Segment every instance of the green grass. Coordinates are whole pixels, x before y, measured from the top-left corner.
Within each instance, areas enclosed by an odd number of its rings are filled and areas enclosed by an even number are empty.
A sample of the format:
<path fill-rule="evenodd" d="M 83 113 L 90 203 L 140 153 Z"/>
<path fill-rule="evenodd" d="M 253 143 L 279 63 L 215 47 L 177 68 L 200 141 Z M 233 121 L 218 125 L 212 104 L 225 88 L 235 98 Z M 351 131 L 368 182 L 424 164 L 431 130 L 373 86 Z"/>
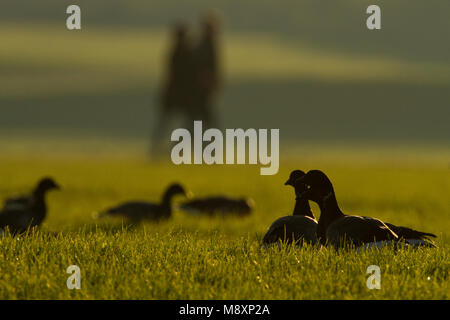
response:
<path fill-rule="evenodd" d="M 450 224 L 448 149 L 437 151 L 380 149 L 366 154 L 360 149 L 347 149 L 344 154 L 317 148 L 302 156 L 283 156 L 279 174 L 274 176 L 259 176 L 259 169 L 253 166 L 174 166 L 165 161 L 151 162 L 137 155 L 124 155 L 116 152 L 87 156 L 80 151 L 77 155 L 54 151 L 45 155 L 11 151 L 0 156 L 0 195 L 4 197 L 27 191 L 38 178 L 48 174 L 54 176 L 65 188 L 60 192 L 54 192 L 48 196 L 49 209 L 48 218 L 39 232 L 14 238 L 0 237 L 0 299 L 59 299 L 63 298 L 96 299 L 400 299 L 448 299 L 450 295 L 450 241 L 448 232 Z M 388 248 L 359 253 L 353 251 L 337 253 L 327 248 L 262 248 L 259 241 L 270 224 L 277 217 L 289 214 L 293 207 L 293 190 L 282 185 L 293 168 L 309 169 L 321 168 L 334 180 L 337 195 L 343 209 L 346 213 L 374 216 L 387 221 L 435 233 L 439 236 L 436 250 L 402 250 L 394 252 Z M 148 223 L 135 227 L 126 226 L 119 219 L 100 221 L 92 219 L 92 212 L 126 199 L 142 199 L 157 200 L 165 186 L 173 181 L 182 181 L 196 196 L 224 193 L 234 196 L 247 195 L 256 201 L 256 209 L 249 218 L 212 219 L 191 217 L 178 211 L 170 221 L 157 224 Z M 66 289 L 66 267 L 74 264 L 80 266 L 82 275 L 82 290 Z M 381 290 L 368 290 L 366 286 L 366 268 L 373 263 L 381 268 Z"/>

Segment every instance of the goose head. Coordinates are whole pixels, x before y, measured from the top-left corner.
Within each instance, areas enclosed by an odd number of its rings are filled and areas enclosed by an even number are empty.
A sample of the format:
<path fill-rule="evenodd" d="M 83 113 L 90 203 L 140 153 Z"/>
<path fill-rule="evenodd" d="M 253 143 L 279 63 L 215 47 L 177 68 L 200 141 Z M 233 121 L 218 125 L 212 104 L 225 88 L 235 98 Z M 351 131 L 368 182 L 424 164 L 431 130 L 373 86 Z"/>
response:
<path fill-rule="evenodd" d="M 60 190 L 61 188 L 53 179 L 49 177 L 45 177 L 40 180 L 37 185 L 34 192 L 36 194 L 40 194 L 42 195 L 51 190 Z"/>
<path fill-rule="evenodd" d="M 255 207 L 255 203 L 253 199 L 249 198 L 242 198 L 238 200 L 239 206 L 244 209 L 242 210 L 245 212 L 249 212 Z"/>
<path fill-rule="evenodd" d="M 181 185 L 177 183 L 172 183 L 167 189 L 165 193 L 165 198 L 170 198 L 176 195 L 180 195 L 184 196 L 188 198 L 191 196 L 191 193 L 185 190 L 185 188 Z"/>
<path fill-rule="evenodd" d="M 327 176 L 322 171 L 318 170 L 310 170 L 307 174 L 302 177 L 298 178 L 295 182 L 295 184 L 303 184 L 307 186 L 306 190 L 300 194 L 300 198 L 307 199 L 315 202 L 320 203 L 332 194 L 334 193 L 333 187 L 331 182 Z"/>
<path fill-rule="evenodd" d="M 295 181 L 300 178 L 304 176 L 306 174 L 303 171 L 299 170 L 293 170 L 290 174 L 289 179 L 283 184 L 286 185 L 294 186 Z"/>
<path fill-rule="evenodd" d="M 300 195 L 304 192 L 308 190 L 308 186 L 299 179 L 305 176 L 305 174 L 303 171 L 299 170 L 295 170 L 293 171 L 292 171 L 289 178 L 285 183 L 285 185 L 290 185 L 294 187 L 296 196 L 297 196 L 297 199 L 301 200 Z"/>

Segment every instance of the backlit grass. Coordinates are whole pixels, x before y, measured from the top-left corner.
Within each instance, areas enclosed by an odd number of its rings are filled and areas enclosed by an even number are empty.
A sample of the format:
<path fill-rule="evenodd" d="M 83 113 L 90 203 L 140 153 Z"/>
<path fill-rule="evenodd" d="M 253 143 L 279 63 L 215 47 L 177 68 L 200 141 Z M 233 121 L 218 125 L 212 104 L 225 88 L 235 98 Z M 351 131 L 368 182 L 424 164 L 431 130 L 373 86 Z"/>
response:
<path fill-rule="evenodd" d="M 49 211 L 47 220 L 39 232 L 14 238 L 0 237 L 0 298 L 156 299 L 388 299 L 449 299 L 450 251 L 448 233 L 450 225 L 450 205 L 448 201 L 450 182 L 446 160 L 434 154 L 420 156 L 430 161 L 401 161 L 401 154 L 390 158 L 389 154 L 367 157 L 355 150 L 348 153 L 346 160 L 330 151 L 327 157 L 312 152 L 307 155 L 283 157 L 279 174 L 274 176 L 260 176 L 256 166 L 175 166 L 165 161 L 151 162 L 141 156 L 96 155 L 78 155 L 50 154 L 44 157 L 14 153 L 0 158 L 0 193 L 2 198 L 26 191 L 43 175 L 51 175 L 65 187 L 61 192 L 53 192 L 48 196 Z M 359 253 L 353 251 L 337 253 L 327 248 L 261 248 L 260 240 L 273 219 L 291 213 L 294 199 L 293 190 L 282 184 L 293 168 L 309 169 L 316 168 L 324 170 L 334 182 L 337 196 L 344 211 L 351 214 L 375 216 L 386 221 L 435 233 L 439 236 L 436 250 L 402 250 L 394 252 L 388 248 Z M 233 196 L 250 196 L 257 202 L 254 213 L 248 218 L 213 219 L 192 217 L 178 211 L 169 222 L 129 226 L 116 219 L 101 221 L 92 219 L 92 212 L 126 199 L 158 200 L 163 189 L 172 181 L 180 181 L 197 196 L 223 193 Z M 82 274 L 82 290 L 66 289 L 66 267 L 74 264 L 80 266 Z M 382 269 L 381 290 L 369 290 L 366 286 L 366 268 L 373 263 Z"/>

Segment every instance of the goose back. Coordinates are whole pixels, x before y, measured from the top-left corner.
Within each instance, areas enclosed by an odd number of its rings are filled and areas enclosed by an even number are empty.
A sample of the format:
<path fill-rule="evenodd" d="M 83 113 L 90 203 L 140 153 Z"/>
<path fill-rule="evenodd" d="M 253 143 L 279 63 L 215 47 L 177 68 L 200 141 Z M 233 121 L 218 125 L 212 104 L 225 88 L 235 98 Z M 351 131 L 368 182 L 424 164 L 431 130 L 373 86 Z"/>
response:
<path fill-rule="evenodd" d="M 344 215 L 344 216 L 336 220 L 329 225 L 326 231 L 326 238 L 328 242 L 335 247 L 341 247 L 347 244 L 352 244 L 356 246 L 359 246 L 365 243 L 373 242 L 397 240 L 398 236 L 387 226 L 380 220 L 375 218 L 360 216 L 352 216 Z"/>
<path fill-rule="evenodd" d="M 291 216 L 284 216 L 274 221 L 266 233 L 263 239 L 263 243 L 267 245 L 281 241 L 289 243 L 293 243 L 294 242 L 300 245 L 304 242 L 312 244 L 316 244 L 317 242 L 316 230 L 317 226 L 317 221 L 310 217 L 297 215 L 293 215 Z"/>
<path fill-rule="evenodd" d="M 235 199 L 223 196 L 214 196 L 212 197 L 208 197 L 190 200 L 180 205 L 180 209 L 189 212 L 197 214 L 216 215 L 224 215 L 233 214 L 242 216 L 250 214 L 253 208 L 253 201 L 250 199 Z"/>

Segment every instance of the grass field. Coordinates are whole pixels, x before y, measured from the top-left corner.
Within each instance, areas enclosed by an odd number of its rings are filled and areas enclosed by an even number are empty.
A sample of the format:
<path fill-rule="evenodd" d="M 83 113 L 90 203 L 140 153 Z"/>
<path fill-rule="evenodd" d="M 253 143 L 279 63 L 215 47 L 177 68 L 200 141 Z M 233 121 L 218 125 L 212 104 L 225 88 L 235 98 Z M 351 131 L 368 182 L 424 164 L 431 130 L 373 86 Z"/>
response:
<path fill-rule="evenodd" d="M 260 176 L 258 168 L 251 166 L 176 166 L 167 161 L 151 162 L 136 153 L 126 153 L 130 145 L 115 146 L 123 152 L 98 153 L 92 156 L 77 150 L 70 154 L 48 142 L 46 154 L 8 149 L 0 158 L 0 193 L 2 198 L 26 191 L 43 175 L 51 175 L 65 187 L 61 192 L 54 192 L 48 196 L 49 209 L 48 218 L 40 231 L 27 236 L 0 238 L 0 299 L 59 299 L 63 298 L 96 299 L 389 299 L 448 299 L 450 295 L 450 241 L 448 232 L 450 223 L 448 148 L 426 150 L 389 148 L 372 150 L 332 148 L 325 152 L 319 147 L 304 150 L 301 157 L 282 152 L 280 172 L 274 176 Z M 259 241 L 273 219 L 291 213 L 294 199 L 293 190 L 282 185 L 293 168 L 309 169 L 319 168 L 327 172 L 334 182 L 337 195 L 343 209 L 347 213 L 374 216 L 387 221 L 435 233 L 439 236 L 436 250 L 402 250 L 395 253 L 388 248 L 361 253 L 349 252 L 336 253 L 329 249 L 262 248 Z M 98 221 L 92 218 L 92 212 L 126 199 L 142 199 L 157 200 L 165 186 L 173 181 L 180 181 L 197 196 L 221 193 L 237 196 L 244 195 L 252 197 L 256 203 L 254 214 L 247 218 L 212 219 L 191 217 L 182 212 L 176 212 L 173 218 L 165 223 L 128 226 L 117 220 Z M 374 264 L 381 268 L 381 290 L 369 290 L 366 286 L 366 267 Z M 82 290 L 68 290 L 66 268 L 74 264 L 81 268 Z"/>
<path fill-rule="evenodd" d="M 225 84 L 217 106 L 221 128 L 280 128 L 280 172 L 274 176 L 259 176 L 259 166 L 174 166 L 168 157 L 152 162 L 147 157 L 149 135 L 157 120 L 156 111 L 169 35 L 168 27 L 181 16 L 197 25 L 199 15 L 213 4 L 205 0 L 181 1 L 155 0 L 145 4 L 141 1 L 52 1 L 7 0 L 0 12 L 0 151 L 0 200 L 29 191 L 39 178 L 51 174 L 64 188 L 48 196 L 48 217 L 39 231 L 14 238 L 0 236 L 0 299 L 439 299 L 450 299 L 450 174 L 449 130 L 450 70 L 448 32 L 448 4 L 442 1 L 380 0 L 383 11 L 382 30 L 371 32 L 364 26 L 369 0 L 318 1 L 214 1 L 214 7 L 224 14 L 222 58 Z M 373 216 L 389 222 L 437 234 L 438 250 L 402 250 L 395 253 L 388 248 L 359 253 L 353 251 L 337 253 L 327 248 L 261 248 L 260 241 L 272 221 L 293 211 L 294 190 L 283 185 L 292 169 L 322 169 L 334 182 L 338 199 L 345 213 Z M 165 187 L 176 180 L 182 183 L 197 196 L 220 194 L 252 197 L 257 205 L 252 215 L 244 219 L 197 218 L 177 211 L 169 222 L 131 226 L 118 219 L 95 220 L 92 213 L 126 199 L 158 200 Z M 82 31 L 68 31 L 65 26 L 65 8 L 75 2 L 82 6 Z M 81 268 L 82 290 L 67 290 L 67 266 L 77 265 Z M 370 264 L 381 267 L 381 290 L 368 290 L 366 269 Z"/>

